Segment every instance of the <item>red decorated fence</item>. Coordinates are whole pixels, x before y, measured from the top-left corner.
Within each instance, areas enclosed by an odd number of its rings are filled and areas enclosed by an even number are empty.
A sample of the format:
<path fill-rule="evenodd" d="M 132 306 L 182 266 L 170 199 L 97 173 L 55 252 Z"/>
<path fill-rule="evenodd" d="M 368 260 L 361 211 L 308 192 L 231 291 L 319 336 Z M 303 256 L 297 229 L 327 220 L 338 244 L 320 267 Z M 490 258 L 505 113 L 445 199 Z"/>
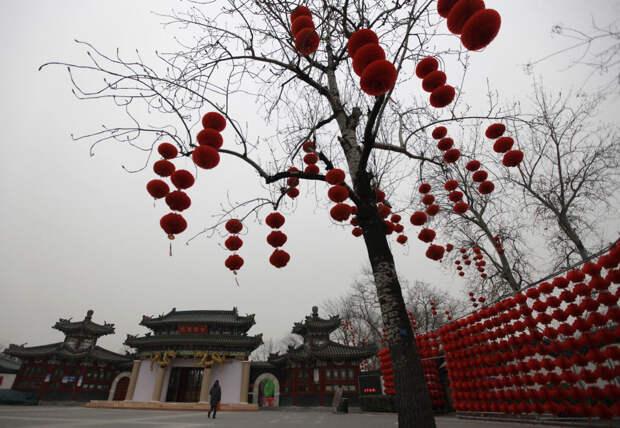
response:
<path fill-rule="evenodd" d="M 616 269 L 620 261 L 620 245 L 616 244 L 614 248 L 595 263 L 586 263 L 581 269 L 568 272 L 565 277 L 559 277 L 475 312 L 463 319 L 451 323 L 438 330 L 449 373 L 454 409 L 465 412 L 501 412 L 509 414 L 552 414 L 556 416 L 600 417 L 605 419 L 620 415 L 620 388 L 618 384 L 620 373 L 620 310 L 618 306 L 620 271 Z"/>

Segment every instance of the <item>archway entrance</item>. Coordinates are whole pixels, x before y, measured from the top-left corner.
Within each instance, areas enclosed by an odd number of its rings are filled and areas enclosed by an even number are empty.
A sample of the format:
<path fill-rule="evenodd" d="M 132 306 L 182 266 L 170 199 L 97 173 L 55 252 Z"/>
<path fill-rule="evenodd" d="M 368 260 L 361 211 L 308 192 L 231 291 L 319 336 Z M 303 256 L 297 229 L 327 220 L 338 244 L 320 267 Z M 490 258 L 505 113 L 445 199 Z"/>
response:
<path fill-rule="evenodd" d="M 260 407 L 279 407 L 280 387 L 279 382 L 275 375 L 268 373 L 263 373 L 254 381 L 254 385 L 252 397 L 252 403 L 256 404 Z"/>
<path fill-rule="evenodd" d="M 111 385 L 108 400 L 121 401 L 125 400 L 130 380 L 130 372 L 122 372 L 115 378 Z"/>

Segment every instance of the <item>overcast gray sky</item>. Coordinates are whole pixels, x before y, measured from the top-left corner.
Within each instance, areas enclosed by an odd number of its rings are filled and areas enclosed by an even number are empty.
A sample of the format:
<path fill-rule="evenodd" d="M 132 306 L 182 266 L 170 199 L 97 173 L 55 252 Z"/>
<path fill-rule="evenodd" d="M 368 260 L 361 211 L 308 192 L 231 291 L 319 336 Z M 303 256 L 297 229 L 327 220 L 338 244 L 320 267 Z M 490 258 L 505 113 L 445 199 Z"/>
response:
<path fill-rule="evenodd" d="M 70 135 L 88 132 L 120 116 L 109 103 L 79 102 L 72 96 L 65 70 L 58 68 L 37 72 L 38 65 L 50 60 L 87 61 L 72 39 L 88 40 L 107 53 L 118 47 L 129 54 L 136 47 L 146 52 L 173 47 L 172 30 L 162 29 L 160 18 L 149 13 L 185 7 L 185 2 L 171 1 L 3 1 L 0 25 L 2 67 L 0 71 L 1 114 L 3 126 L 0 191 L 0 237 L 0 345 L 23 343 L 38 345 L 60 340 L 63 336 L 49 327 L 60 317 L 82 319 L 89 308 L 95 310 L 94 321 L 116 323 L 116 335 L 102 339 L 100 345 L 119 351 L 126 334 L 145 331 L 138 324 L 143 314 L 160 314 L 172 309 L 229 309 L 236 305 L 242 313 L 256 313 L 257 325 L 249 332 L 277 339 L 289 333 L 292 323 L 310 312 L 311 306 L 343 294 L 368 258 L 361 240 L 352 239 L 350 231 L 332 224 L 324 204 L 317 208 L 314 196 L 300 198 L 295 215 L 288 215 L 284 231 L 290 236 L 286 247 L 292 258 L 288 267 L 279 271 L 267 263 L 271 251 L 264 239 L 268 232 L 266 226 L 252 226 L 239 253 L 246 259 L 237 286 L 223 263 L 228 254 L 221 246 L 223 238 L 197 239 L 186 247 L 182 238 L 174 242 L 174 257 L 168 257 L 168 243 L 157 224 L 164 211 L 160 204 L 155 209 L 143 186 L 153 175 L 150 169 L 139 174 L 127 174 L 120 166 L 139 167 L 143 157 L 118 145 L 102 145 L 91 159 L 88 144 L 72 142 Z M 486 6 L 498 9 L 504 22 L 499 36 L 485 52 L 473 54 L 471 72 L 465 84 L 468 101 L 474 104 L 485 101 L 479 90 L 487 77 L 504 98 L 526 100 L 533 76 L 523 73 L 523 64 L 567 46 L 567 41 L 551 36 L 551 26 L 557 23 L 588 29 L 592 19 L 603 25 L 620 16 L 619 1 L 546 0 L 510 1 L 488 0 Z M 235 199 L 260 192 L 253 173 L 239 163 L 225 157 L 218 168 L 188 191 L 194 202 L 187 214 L 190 235 L 210 224 L 211 217 L 228 190 Z M 414 238 L 408 248 L 393 247 L 400 276 L 409 280 L 425 280 L 445 290 L 458 291 L 463 285 L 459 279 L 423 257 L 425 247 Z M 564 56 L 541 64 L 535 71 L 553 88 L 596 87 L 598 76 L 586 81 L 589 71 L 582 67 L 567 68 L 568 60 Z M 611 101 L 606 119 L 611 120 L 618 111 L 618 97 Z M 254 106 L 235 106 L 254 120 Z M 451 37 L 442 42 L 457 47 L 459 39 Z M 301 184 L 302 195 L 309 193 L 308 184 Z"/>

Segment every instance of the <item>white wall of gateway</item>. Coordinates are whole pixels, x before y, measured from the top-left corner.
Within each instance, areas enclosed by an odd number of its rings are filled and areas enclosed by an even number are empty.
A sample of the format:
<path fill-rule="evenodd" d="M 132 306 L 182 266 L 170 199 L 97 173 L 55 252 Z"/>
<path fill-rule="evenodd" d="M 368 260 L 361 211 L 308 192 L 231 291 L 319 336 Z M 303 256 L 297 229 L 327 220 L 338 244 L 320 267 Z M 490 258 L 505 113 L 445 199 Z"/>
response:
<path fill-rule="evenodd" d="M 14 382 L 16 375 L 17 374 L 9 373 L 0 373 L 0 389 L 11 389 L 12 386 Z"/>

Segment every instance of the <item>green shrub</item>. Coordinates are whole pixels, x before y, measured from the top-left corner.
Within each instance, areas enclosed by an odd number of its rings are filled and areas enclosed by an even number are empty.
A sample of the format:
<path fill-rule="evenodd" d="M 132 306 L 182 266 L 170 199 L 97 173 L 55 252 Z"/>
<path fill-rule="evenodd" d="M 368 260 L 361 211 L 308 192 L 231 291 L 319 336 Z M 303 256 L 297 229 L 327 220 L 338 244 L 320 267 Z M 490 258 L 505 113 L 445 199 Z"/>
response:
<path fill-rule="evenodd" d="M 360 397 L 360 406 L 362 411 L 377 412 L 397 412 L 396 403 L 393 396 L 383 395 L 365 395 Z"/>

